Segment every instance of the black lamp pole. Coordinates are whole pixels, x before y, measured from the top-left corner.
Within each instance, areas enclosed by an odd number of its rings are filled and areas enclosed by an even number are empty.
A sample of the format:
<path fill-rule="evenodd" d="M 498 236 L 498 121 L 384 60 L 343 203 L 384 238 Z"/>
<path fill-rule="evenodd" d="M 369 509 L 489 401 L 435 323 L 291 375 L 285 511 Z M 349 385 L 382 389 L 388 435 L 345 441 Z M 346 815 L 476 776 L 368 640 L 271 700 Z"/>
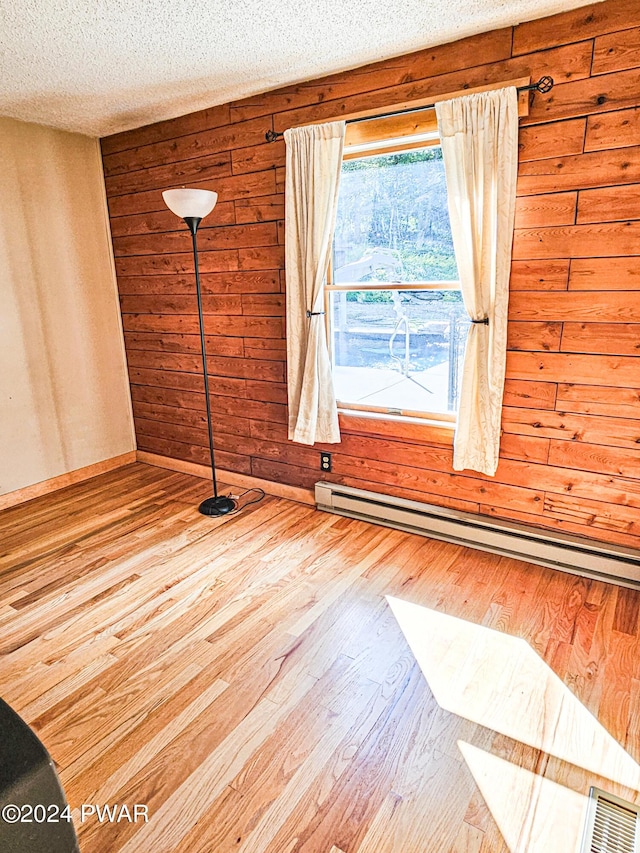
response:
<path fill-rule="evenodd" d="M 217 516 L 226 514 L 236 508 L 236 503 L 232 498 L 218 495 L 216 476 L 214 446 L 211 411 L 205 335 L 197 244 L 197 231 L 202 217 L 184 217 L 185 222 L 190 231 L 192 238 L 199 322 L 207 418 L 208 433 L 213 489 L 214 493 L 213 497 L 205 499 L 199 506 L 199 511 L 203 514 L 209 516 Z"/>

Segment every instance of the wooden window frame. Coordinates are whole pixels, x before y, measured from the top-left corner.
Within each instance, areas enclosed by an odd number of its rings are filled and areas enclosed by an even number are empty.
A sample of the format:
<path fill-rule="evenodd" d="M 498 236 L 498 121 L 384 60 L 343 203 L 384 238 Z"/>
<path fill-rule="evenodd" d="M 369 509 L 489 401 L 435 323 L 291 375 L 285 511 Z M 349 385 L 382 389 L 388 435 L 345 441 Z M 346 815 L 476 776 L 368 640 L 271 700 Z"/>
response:
<path fill-rule="evenodd" d="M 395 116 L 389 116 L 364 122 L 347 125 L 343 161 L 404 151 L 419 150 L 432 146 L 440 146 L 435 110 L 431 107 L 420 112 Z M 324 296 L 325 326 L 330 357 L 333 365 L 331 323 L 331 294 L 336 292 L 406 290 L 460 291 L 460 281 L 427 281 L 399 283 L 366 283 L 360 282 L 333 284 L 333 265 L 330 259 Z M 382 418 L 401 422 L 429 424 L 451 432 L 455 427 L 457 418 L 454 413 L 426 412 L 405 409 L 399 410 L 338 401 L 338 407 L 341 414 L 372 418 Z"/>

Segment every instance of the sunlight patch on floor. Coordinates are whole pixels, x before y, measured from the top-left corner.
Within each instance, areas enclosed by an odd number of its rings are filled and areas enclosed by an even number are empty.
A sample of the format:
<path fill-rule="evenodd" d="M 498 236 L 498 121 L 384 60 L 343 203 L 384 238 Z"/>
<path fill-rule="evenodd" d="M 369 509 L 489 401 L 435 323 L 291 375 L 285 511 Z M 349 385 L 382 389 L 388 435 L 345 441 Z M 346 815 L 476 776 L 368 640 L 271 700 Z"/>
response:
<path fill-rule="evenodd" d="M 439 706 L 448 711 L 575 765 L 636 790 L 640 790 L 640 767 L 579 701 L 525 640 L 392 597 L 386 597 Z"/>
<path fill-rule="evenodd" d="M 546 853 L 551 850 L 577 851 L 581 839 L 590 774 L 640 792 L 640 767 L 547 665 L 534 649 L 523 639 L 393 597 L 386 598 L 436 700 L 444 710 L 541 752 L 541 775 L 461 740 L 457 744 L 504 838 L 513 853 Z M 562 784 L 549 778 L 551 766 L 557 770 L 558 758 L 563 768 Z"/>
<path fill-rule="evenodd" d="M 549 853 L 556 850 L 565 853 L 577 853 L 581 840 L 586 811 L 587 797 L 553 781 L 465 742 L 459 741 L 458 745 L 480 791 L 492 814 L 509 849 L 515 853 Z"/>

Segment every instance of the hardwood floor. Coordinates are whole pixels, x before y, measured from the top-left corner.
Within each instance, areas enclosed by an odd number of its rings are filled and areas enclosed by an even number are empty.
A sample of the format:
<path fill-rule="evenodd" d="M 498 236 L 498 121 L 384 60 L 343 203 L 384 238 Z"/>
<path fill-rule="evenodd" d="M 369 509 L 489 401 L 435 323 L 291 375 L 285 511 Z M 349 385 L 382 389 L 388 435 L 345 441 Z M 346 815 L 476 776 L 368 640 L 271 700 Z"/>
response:
<path fill-rule="evenodd" d="M 590 784 L 640 802 L 640 672 L 639 635 L 640 593 L 332 515 L 273 497 L 231 518 L 216 521 L 199 516 L 196 506 L 207 493 L 206 481 L 136 463 L 0 513 L 0 694 L 35 728 L 55 760 L 74 812 L 82 853 L 294 853 L 490 853 L 576 850 Z M 110 821 L 78 810 L 82 804 L 146 805 L 149 822 Z"/>

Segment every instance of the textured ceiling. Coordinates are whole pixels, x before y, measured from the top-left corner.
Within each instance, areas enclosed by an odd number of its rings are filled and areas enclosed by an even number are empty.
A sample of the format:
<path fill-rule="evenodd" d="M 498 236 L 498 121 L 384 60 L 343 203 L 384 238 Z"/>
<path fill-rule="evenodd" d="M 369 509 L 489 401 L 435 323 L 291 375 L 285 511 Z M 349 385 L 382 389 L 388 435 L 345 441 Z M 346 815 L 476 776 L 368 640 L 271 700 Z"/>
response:
<path fill-rule="evenodd" d="M 172 117 L 267 90 L 453 40 L 471 34 L 532 19 L 585 4 L 585 0 L 312 0 L 210 0 L 198 3 L 181 0 L 0 0 L 0 115 L 97 136 L 101 136 Z"/>

